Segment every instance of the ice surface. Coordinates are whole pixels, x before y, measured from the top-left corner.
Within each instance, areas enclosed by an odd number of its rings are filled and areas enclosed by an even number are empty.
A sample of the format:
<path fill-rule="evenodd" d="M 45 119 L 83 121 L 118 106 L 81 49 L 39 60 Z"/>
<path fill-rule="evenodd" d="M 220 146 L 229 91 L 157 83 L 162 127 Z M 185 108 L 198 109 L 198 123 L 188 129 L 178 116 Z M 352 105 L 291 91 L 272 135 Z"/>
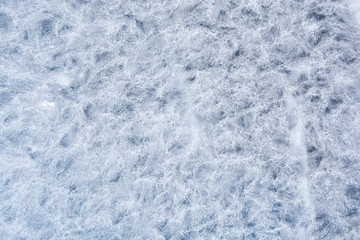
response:
<path fill-rule="evenodd" d="M 0 8 L 0 239 L 360 239 L 360 91 L 360 26 L 357 14 L 358 1 L 332 0 L 177 1 L 157 0 L 150 1 L 58 0 L 1 0 Z"/>

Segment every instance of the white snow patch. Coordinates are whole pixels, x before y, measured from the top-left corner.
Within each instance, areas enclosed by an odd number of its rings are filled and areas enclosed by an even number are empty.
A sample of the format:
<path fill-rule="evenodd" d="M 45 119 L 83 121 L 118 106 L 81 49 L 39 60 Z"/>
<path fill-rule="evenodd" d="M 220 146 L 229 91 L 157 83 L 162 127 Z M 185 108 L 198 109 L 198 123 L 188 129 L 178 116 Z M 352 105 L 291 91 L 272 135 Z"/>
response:
<path fill-rule="evenodd" d="M 60 74 L 62 75 L 58 75 L 55 77 L 55 81 L 62 86 L 67 87 L 70 85 L 71 81 L 70 77 L 66 76 L 68 75 Z"/>
<path fill-rule="evenodd" d="M 335 78 L 334 77 L 336 83 L 341 85 L 350 86 L 351 86 L 355 84 L 355 80 L 354 78 L 349 76 L 344 76 L 346 75 L 340 73 L 336 75 Z"/>
<path fill-rule="evenodd" d="M 303 141 L 303 132 L 302 134 L 303 127 L 301 122 L 298 122 L 296 126 L 291 133 L 291 141 L 296 148 L 301 150 L 302 152 L 304 146 Z"/>
<path fill-rule="evenodd" d="M 299 109 L 300 104 L 298 104 L 292 95 L 288 93 L 287 100 L 290 110 L 297 121 L 296 126 L 292 129 L 290 138 L 295 152 L 297 156 L 297 160 L 300 162 L 303 167 L 303 172 L 302 177 L 299 178 L 297 188 L 303 202 L 306 216 L 312 216 L 314 212 L 314 207 L 311 195 L 310 184 L 308 177 L 309 173 L 309 168 L 307 163 L 307 159 L 306 148 L 304 141 L 304 118 L 301 109 Z M 300 225 L 297 229 L 297 239 L 314 239 L 306 232 L 306 226 Z"/>
<path fill-rule="evenodd" d="M 349 0 L 349 5 L 350 9 L 354 15 L 359 25 L 360 23 L 360 0 Z"/>

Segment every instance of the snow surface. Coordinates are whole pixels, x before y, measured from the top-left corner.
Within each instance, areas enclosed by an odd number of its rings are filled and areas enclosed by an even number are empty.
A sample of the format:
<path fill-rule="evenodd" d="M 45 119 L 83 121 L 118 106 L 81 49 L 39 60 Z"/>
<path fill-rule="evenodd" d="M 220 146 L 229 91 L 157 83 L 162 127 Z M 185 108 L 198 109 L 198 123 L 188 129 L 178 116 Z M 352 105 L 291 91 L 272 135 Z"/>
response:
<path fill-rule="evenodd" d="M 0 239 L 309 239 L 360 239 L 360 26 L 357 17 L 359 2 L 340 0 L 226 0 L 180 1 L 158 0 L 148 1 L 62 0 L 1 0 L 0 5 Z"/>

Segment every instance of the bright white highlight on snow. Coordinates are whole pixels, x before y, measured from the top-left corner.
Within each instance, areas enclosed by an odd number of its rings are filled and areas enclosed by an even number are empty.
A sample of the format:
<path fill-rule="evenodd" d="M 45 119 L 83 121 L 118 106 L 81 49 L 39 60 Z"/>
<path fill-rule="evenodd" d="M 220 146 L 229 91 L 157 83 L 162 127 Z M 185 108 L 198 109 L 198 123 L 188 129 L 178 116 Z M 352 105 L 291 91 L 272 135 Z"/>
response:
<path fill-rule="evenodd" d="M 49 107 L 50 108 L 55 106 L 55 103 L 53 102 L 43 101 L 41 104 L 42 107 Z"/>

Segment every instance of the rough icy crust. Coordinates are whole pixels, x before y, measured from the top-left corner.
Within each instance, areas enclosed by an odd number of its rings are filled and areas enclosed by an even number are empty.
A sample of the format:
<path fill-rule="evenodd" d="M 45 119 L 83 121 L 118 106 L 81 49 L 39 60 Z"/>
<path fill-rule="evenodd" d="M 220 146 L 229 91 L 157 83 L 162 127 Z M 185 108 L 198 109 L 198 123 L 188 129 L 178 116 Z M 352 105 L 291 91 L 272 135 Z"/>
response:
<path fill-rule="evenodd" d="M 11 0 L 1 0 L 0 8 L 0 239 L 355 239 L 360 237 L 360 162 L 359 28 L 352 10 L 345 1 L 326 0 L 187 1 Z"/>

